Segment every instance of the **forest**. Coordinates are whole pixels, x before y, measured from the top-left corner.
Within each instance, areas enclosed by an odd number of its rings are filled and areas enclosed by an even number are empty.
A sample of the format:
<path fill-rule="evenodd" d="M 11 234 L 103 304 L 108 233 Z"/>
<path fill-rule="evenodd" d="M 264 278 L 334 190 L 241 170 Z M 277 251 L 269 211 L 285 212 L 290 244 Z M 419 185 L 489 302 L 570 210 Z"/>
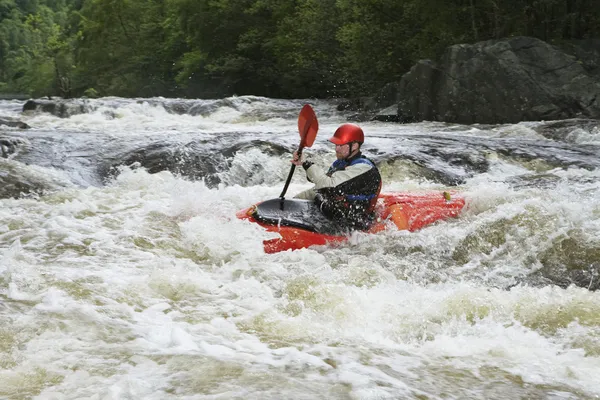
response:
<path fill-rule="evenodd" d="M 596 0 L 0 0 L 0 93 L 21 93 L 30 96 L 95 97 L 99 96 L 212 98 L 248 94 L 278 98 L 318 98 L 353 97 L 371 94 L 387 83 L 398 80 L 419 59 L 438 57 L 448 45 L 523 35 L 535 37 L 553 44 L 600 37 L 600 6 Z"/>

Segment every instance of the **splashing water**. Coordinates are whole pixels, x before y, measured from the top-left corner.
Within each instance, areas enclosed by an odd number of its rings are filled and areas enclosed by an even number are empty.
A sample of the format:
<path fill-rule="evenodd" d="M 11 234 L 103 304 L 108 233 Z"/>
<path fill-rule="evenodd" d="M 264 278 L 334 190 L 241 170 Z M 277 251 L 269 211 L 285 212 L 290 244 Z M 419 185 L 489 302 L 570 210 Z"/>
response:
<path fill-rule="evenodd" d="M 598 130 L 575 128 L 562 138 L 546 139 L 535 132 L 542 122 L 490 127 L 472 127 L 425 122 L 417 124 L 365 123 L 365 152 L 381 166 L 385 191 L 459 190 L 469 202 L 461 216 L 416 232 L 388 231 L 373 236 L 356 232 L 346 244 L 265 255 L 262 241 L 277 236 L 234 216 L 237 211 L 259 201 L 278 196 L 287 175 L 290 155 L 298 141 L 295 119 L 303 101 L 242 97 L 210 102 L 158 99 L 91 99 L 88 112 L 61 119 L 48 114 L 17 115 L 14 102 L 0 102 L 1 114 L 21 118 L 32 130 L 6 129 L 0 135 L 25 142 L 14 156 L 0 160 L 0 182 L 31 187 L 29 195 L 0 199 L 0 398 L 17 399 L 142 399 L 284 399 L 599 398 L 600 390 L 600 295 L 594 289 L 600 256 L 600 190 Z M 310 153 L 317 164 L 325 167 L 334 157 L 326 139 L 345 118 L 330 102 L 316 103 L 321 129 Z M 161 161 L 183 148 L 188 155 L 150 171 L 151 145 Z M 288 193 L 293 194 L 311 186 L 298 170 Z M 108 166 L 117 168 L 111 176 L 102 173 Z M 174 113 L 175 104 L 186 112 Z"/>

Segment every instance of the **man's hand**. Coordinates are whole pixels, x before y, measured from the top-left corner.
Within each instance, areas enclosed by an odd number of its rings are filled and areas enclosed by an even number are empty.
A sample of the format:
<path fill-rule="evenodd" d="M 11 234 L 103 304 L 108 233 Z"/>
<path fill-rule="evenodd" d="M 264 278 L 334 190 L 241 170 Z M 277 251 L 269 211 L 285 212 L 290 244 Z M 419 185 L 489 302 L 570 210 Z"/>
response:
<path fill-rule="evenodd" d="M 293 155 L 292 164 L 296 165 L 297 166 L 301 166 L 303 162 L 303 157 L 299 157 L 297 151 L 294 151 Z"/>

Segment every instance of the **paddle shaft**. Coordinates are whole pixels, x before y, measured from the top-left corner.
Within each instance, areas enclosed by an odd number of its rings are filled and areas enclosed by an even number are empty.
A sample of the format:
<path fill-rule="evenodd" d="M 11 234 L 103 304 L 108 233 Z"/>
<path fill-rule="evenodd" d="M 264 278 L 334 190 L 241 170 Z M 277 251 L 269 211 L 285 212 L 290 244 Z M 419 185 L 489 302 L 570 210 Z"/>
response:
<path fill-rule="evenodd" d="M 292 163 L 292 165 L 282 192 L 281 193 L 279 197 L 282 200 L 284 200 L 285 193 L 286 193 L 294 173 L 296 165 Z M 298 159 L 301 159 L 302 152 L 303 148 L 302 144 L 298 149 L 298 151 L 297 149 Z"/>

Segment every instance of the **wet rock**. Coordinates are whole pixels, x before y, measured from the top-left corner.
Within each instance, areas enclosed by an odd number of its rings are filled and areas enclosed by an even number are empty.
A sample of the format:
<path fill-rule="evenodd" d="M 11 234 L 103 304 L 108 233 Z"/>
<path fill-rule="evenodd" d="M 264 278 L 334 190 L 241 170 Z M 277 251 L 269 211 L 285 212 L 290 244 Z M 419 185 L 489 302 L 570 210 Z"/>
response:
<path fill-rule="evenodd" d="M 7 198 L 16 198 L 33 193 L 37 193 L 39 194 L 43 192 L 43 188 L 36 188 L 35 185 L 25 182 L 21 182 L 16 179 L 11 179 L 11 177 L 7 177 L 0 174 L 0 199 Z"/>
<path fill-rule="evenodd" d="M 370 121 L 374 116 L 375 114 L 372 112 L 360 112 L 358 113 L 352 114 L 348 116 L 347 115 L 347 120 L 354 123 L 358 123 Z"/>
<path fill-rule="evenodd" d="M 420 136 L 412 136 L 406 140 L 415 141 L 414 147 L 410 146 L 412 150 L 406 153 L 395 156 L 382 161 L 389 165 L 397 163 L 414 171 L 416 177 L 424 178 L 448 186 L 454 186 L 464 183 L 465 179 L 476 173 L 486 173 L 489 169 L 489 161 L 485 152 L 482 152 L 478 143 L 470 143 L 464 140 L 454 138 L 450 136 L 443 138 L 438 138 L 425 135 Z M 374 161 L 378 162 L 378 157 L 374 157 Z"/>
<path fill-rule="evenodd" d="M 0 118 L 0 126 L 2 125 L 10 127 L 15 127 L 21 129 L 29 129 L 30 127 L 29 125 L 21 121 L 16 120 L 9 118 Z"/>
<path fill-rule="evenodd" d="M 539 258 L 543 267 L 535 273 L 529 278 L 532 282 L 551 282 L 556 285 L 562 287 L 567 287 L 573 285 L 591 290 L 596 290 L 600 288 L 600 244 L 589 240 L 588 236 L 583 232 L 578 230 L 571 230 L 567 236 L 556 239 L 550 248 L 542 253 Z"/>
<path fill-rule="evenodd" d="M 393 105 L 386 108 L 376 113 L 371 119 L 372 120 L 384 122 L 403 122 L 401 116 L 398 111 L 398 105 Z"/>
<path fill-rule="evenodd" d="M 191 107 L 188 111 L 189 114 L 193 116 L 201 116 L 206 117 L 219 110 L 224 107 L 232 108 L 237 110 L 239 107 L 238 101 L 241 101 L 241 99 L 233 98 L 223 98 L 225 99 L 209 100 L 203 100 L 198 102 Z"/>
<path fill-rule="evenodd" d="M 18 149 L 25 144 L 25 140 L 19 138 L 7 137 L 0 137 L 0 154 L 2 158 L 8 158 L 17 153 Z"/>
<path fill-rule="evenodd" d="M 163 105 L 164 108 L 169 112 L 173 114 L 181 115 L 186 114 L 188 113 L 191 106 L 188 102 L 184 102 L 178 101 L 180 102 L 170 102 Z"/>
<path fill-rule="evenodd" d="M 113 158 L 110 163 L 100 168 L 100 173 L 103 178 L 109 179 L 119 174 L 119 166 L 126 166 L 143 167 L 150 173 L 157 173 L 163 171 L 169 171 L 176 175 L 187 177 L 194 180 L 204 179 L 209 186 L 216 186 L 220 180 L 216 177 L 217 169 L 213 162 L 200 157 L 200 153 L 194 150 L 195 145 L 179 146 L 174 146 L 168 143 L 154 143 L 132 151 L 125 154 L 118 155 Z"/>
<path fill-rule="evenodd" d="M 61 118 L 67 118 L 73 115 L 87 113 L 93 110 L 93 109 L 88 100 L 84 99 L 37 99 L 33 100 L 28 100 L 23 107 L 23 112 L 42 112 L 51 114 Z"/>
<path fill-rule="evenodd" d="M 188 113 L 193 116 L 201 116 L 206 117 L 219 109 L 220 105 L 215 102 L 206 102 L 194 105 L 189 109 Z"/>
<path fill-rule="evenodd" d="M 54 177 L 50 176 L 41 175 L 39 171 L 35 171 L 25 164 L 10 160 L 0 159 L 0 199 L 5 198 L 17 198 L 30 195 L 41 195 L 53 191 L 62 189 L 70 185 L 69 183 L 60 181 Z"/>
<path fill-rule="evenodd" d="M 0 146 L 1 154 L 2 158 L 8 158 L 10 155 L 15 153 L 16 144 L 11 139 L 7 138 L 0 138 Z"/>
<path fill-rule="evenodd" d="M 168 112 L 172 114 L 182 115 L 188 113 L 193 104 L 188 101 L 182 100 L 160 99 L 146 99 L 142 100 L 137 100 L 137 103 L 140 104 L 146 103 L 155 106 L 159 106 L 164 108 Z"/>
<path fill-rule="evenodd" d="M 375 99 L 371 97 L 360 97 L 356 98 L 345 100 L 341 102 L 337 105 L 337 111 L 372 111 L 377 107 Z"/>
<path fill-rule="evenodd" d="M 141 167 L 146 169 L 149 173 L 157 173 L 163 171 L 168 171 L 174 174 L 193 180 L 203 180 L 208 187 L 215 187 L 222 182 L 222 174 L 227 173 L 231 167 L 232 159 L 238 152 L 250 149 L 258 149 L 267 154 L 278 156 L 290 150 L 281 146 L 259 141 L 254 141 L 235 144 L 229 147 L 214 147 L 214 142 L 200 141 L 178 146 L 168 143 L 154 143 L 114 157 L 99 168 L 99 173 L 104 180 L 111 179 L 119 174 L 121 166 Z"/>
<path fill-rule="evenodd" d="M 568 120 L 555 121 L 538 126 L 534 130 L 541 135 L 549 139 L 560 141 L 565 141 L 571 133 L 578 129 L 591 133 L 595 132 L 600 136 L 600 120 L 594 119 L 566 119 Z"/>
<path fill-rule="evenodd" d="M 515 143 L 505 142 L 493 147 L 495 152 L 507 158 L 522 164 L 540 164 L 542 161 L 545 165 L 545 170 L 556 168 L 567 168 L 573 166 L 590 170 L 600 168 L 600 160 L 593 149 L 589 149 L 584 146 L 572 145 L 567 146 L 560 143 L 548 142 L 544 142 L 540 141 L 534 148 L 529 142 L 519 143 Z"/>
<path fill-rule="evenodd" d="M 375 121 L 390 122 L 405 122 L 405 119 L 399 114 L 397 104 L 392 100 L 397 96 L 386 92 L 393 90 L 388 88 L 395 88 L 395 85 L 390 84 L 385 87 L 376 97 L 363 97 L 346 100 L 337 105 L 337 111 L 355 111 L 357 112 L 346 117 L 348 121 L 357 122 Z"/>

